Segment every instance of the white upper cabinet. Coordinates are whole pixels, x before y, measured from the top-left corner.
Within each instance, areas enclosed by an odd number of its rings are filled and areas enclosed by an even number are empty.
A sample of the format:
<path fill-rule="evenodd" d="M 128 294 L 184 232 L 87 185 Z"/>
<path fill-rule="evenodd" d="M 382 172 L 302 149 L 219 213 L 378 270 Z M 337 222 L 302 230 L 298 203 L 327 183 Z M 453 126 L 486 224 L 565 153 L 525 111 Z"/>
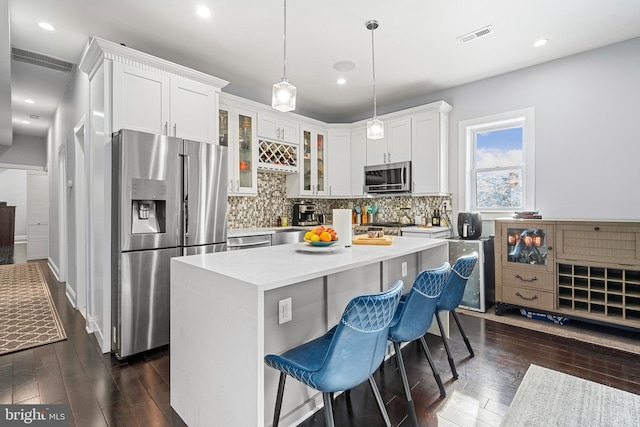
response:
<path fill-rule="evenodd" d="M 173 76 L 170 80 L 170 114 L 167 121 L 170 125 L 169 134 L 181 138 L 206 142 L 217 143 L 216 132 L 216 121 L 217 111 L 216 92 L 211 86 L 195 81 Z"/>
<path fill-rule="evenodd" d="M 300 143 L 299 124 L 290 121 L 284 120 L 278 116 L 264 113 L 258 113 L 258 136 L 264 138 L 276 141 L 281 141 L 298 144 Z"/>
<path fill-rule="evenodd" d="M 89 77 L 92 86 L 91 90 L 94 101 L 105 99 L 111 102 L 104 102 L 104 122 L 111 125 L 110 133 L 123 128 L 218 144 L 217 125 L 217 113 L 220 89 L 229 83 L 217 78 L 106 40 L 93 38 L 87 51 L 81 62 L 80 67 Z M 106 77 L 94 79 L 96 75 Z"/>
<path fill-rule="evenodd" d="M 256 113 L 248 110 L 227 105 L 221 104 L 219 108 L 219 139 L 220 145 L 228 147 L 229 172 L 228 179 L 228 195 L 257 195 L 257 174 L 258 152 L 256 133 Z"/>
<path fill-rule="evenodd" d="M 327 163 L 326 170 L 327 168 L 328 190 L 327 195 L 335 197 L 342 196 L 350 196 L 351 192 L 350 179 L 351 181 L 350 148 L 350 131 L 346 130 L 336 130 L 330 129 L 328 133 L 327 149 L 328 149 Z"/>
<path fill-rule="evenodd" d="M 328 139 L 326 131 L 321 130 L 306 126 L 302 130 L 302 139 L 300 149 L 300 172 L 296 174 L 291 174 L 287 175 L 287 197 L 316 196 L 323 196 L 327 195 L 327 180 L 326 176 L 327 156 L 327 147 L 326 143 Z"/>
<path fill-rule="evenodd" d="M 367 143 L 366 130 L 365 127 L 351 131 L 350 164 L 351 175 L 350 184 L 351 188 L 350 192 L 352 196 L 364 196 L 364 168 L 367 163 Z"/>
<path fill-rule="evenodd" d="M 210 118 L 216 116 L 216 92 L 213 87 L 202 83 L 148 68 L 143 68 L 126 63 L 113 62 L 113 75 L 114 129 L 118 130 L 124 128 L 167 135 L 187 139 L 212 143 L 216 143 L 216 122 Z"/>
<path fill-rule="evenodd" d="M 367 165 L 373 165 L 387 163 L 391 163 L 411 160 L 411 117 L 402 117 L 384 121 L 384 138 L 377 140 L 373 140 L 367 139 Z"/>
<path fill-rule="evenodd" d="M 415 113 L 412 117 L 412 162 L 413 194 L 439 194 L 448 192 L 448 114 L 452 107 L 443 102 L 433 103 L 433 108 L 424 111 Z"/>
<path fill-rule="evenodd" d="M 151 133 L 166 133 L 165 124 L 169 116 L 170 85 L 168 76 L 152 70 L 142 68 L 119 62 L 114 62 L 113 67 L 113 101 L 114 105 L 113 124 L 115 130 L 129 129 Z"/>

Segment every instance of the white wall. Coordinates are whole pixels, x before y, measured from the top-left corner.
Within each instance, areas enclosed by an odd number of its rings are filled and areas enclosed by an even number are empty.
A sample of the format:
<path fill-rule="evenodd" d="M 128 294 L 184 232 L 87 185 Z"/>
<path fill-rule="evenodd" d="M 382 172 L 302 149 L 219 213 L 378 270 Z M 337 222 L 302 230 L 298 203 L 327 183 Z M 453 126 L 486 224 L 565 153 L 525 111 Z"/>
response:
<path fill-rule="evenodd" d="M 60 277 L 75 292 L 76 279 L 75 274 L 76 269 L 75 220 L 74 195 L 73 188 L 59 188 L 59 162 L 61 153 L 66 156 L 66 173 L 62 183 L 72 179 L 75 171 L 75 161 L 74 128 L 88 111 L 89 89 L 88 76 L 76 69 L 67 87 L 63 98 L 59 105 L 54 117 L 53 124 L 49 131 L 47 141 L 49 181 L 50 191 L 50 213 L 49 262 L 56 273 L 65 272 L 65 277 Z M 62 256 L 60 252 L 60 204 L 62 200 L 66 200 L 66 232 L 63 236 L 68 240 L 66 257 Z M 64 266 L 65 260 L 69 261 Z"/>
<path fill-rule="evenodd" d="M 4 169 L 0 168 L 0 201 L 7 202 L 7 206 L 16 206 L 15 219 L 15 241 L 26 240 L 27 232 L 27 214 L 26 210 L 27 204 L 27 199 L 26 194 L 27 190 L 26 179 L 27 171 L 16 169 Z"/>
<path fill-rule="evenodd" d="M 459 168 L 458 125 L 460 121 L 529 107 L 535 107 L 536 135 L 536 208 L 546 218 L 627 219 L 640 220 L 640 199 L 637 188 L 640 175 L 640 136 L 637 125 L 640 115 L 640 38 L 639 38 L 436 93 L 422 103 L 444 100 L 453 106 L 450 118 L 450 188 L 454 197 L 454 209 L 458 211 L 462 199 L 458 191 L 460 179 L 465 173 Z"/>
<path fill-rule="evenodd" d="M 10 146 L 4 146 L 0 145 L 0 164 L 22 165 L 33 166 L 44 168 L 47 163 L 47 142 L 45 138 L 36 136 L 17 134 L 13 134 L 13 144 Z"/>

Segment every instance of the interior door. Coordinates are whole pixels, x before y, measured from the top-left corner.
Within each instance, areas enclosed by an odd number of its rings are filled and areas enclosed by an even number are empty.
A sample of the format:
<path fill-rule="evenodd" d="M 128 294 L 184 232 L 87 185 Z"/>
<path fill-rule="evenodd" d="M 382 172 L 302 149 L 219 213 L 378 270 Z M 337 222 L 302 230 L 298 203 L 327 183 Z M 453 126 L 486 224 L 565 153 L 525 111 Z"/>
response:
<path fill-rule="evenodd" d="M 48 177 L 47 173 L 30 171 L 27 175 L 27 216 L 28 220 L 27 231 L 27 260 L 48 259 L 49 231 L 49 192 Z"/>

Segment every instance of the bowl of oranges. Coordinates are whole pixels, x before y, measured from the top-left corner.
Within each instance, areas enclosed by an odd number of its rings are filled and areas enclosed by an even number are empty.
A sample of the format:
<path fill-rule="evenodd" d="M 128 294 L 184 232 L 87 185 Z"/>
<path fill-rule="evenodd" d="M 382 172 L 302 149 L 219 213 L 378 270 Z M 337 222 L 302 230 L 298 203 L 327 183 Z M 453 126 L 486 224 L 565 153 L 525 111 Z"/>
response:
<path fill-rule="evenodd" d="M 338 240 L 337 234 L 333 228 L 321 225 L 305 233 L 304 238 L 305 242 L 312 246 L 328 246 L 333 244 L 337 242 Z"/>

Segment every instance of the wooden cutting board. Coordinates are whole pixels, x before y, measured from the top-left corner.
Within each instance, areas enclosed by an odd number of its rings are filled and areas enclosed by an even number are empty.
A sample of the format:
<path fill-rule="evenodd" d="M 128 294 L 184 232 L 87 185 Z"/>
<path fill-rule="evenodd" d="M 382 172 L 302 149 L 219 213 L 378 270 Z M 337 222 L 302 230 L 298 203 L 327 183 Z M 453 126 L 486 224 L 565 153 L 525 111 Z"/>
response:
<path fill-rule="evenodd" d="M 363 236 L 359 237 L 357 236 L 352 239 L 352 244 L 375 245 L 391 245 L 393 242 L 393 236 L 385 236 L 377 238 L 371 238 L 367 236 Z"/>

